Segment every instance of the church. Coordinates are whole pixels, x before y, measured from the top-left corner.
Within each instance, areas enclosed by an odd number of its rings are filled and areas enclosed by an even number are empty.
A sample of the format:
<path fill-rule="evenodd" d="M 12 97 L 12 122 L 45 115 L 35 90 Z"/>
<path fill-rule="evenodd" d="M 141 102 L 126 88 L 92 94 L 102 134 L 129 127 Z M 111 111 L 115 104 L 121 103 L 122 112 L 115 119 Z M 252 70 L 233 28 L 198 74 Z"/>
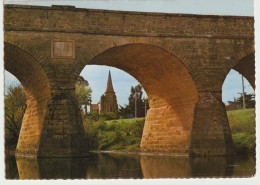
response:
<path fill-rule="evenodd" d="M 102 95 L 99 103 L 97 107 L 95 104 L 92 104 L 91 107 L 91 111 L 94 112 L 104 113 L 107 112 L 116 112 L 118 109 L 118 107 L 116 95 L 113 88 L 112 80 L 110 70 L 108 76 L 108 77 L 106 90 L 104 94 Z"/>

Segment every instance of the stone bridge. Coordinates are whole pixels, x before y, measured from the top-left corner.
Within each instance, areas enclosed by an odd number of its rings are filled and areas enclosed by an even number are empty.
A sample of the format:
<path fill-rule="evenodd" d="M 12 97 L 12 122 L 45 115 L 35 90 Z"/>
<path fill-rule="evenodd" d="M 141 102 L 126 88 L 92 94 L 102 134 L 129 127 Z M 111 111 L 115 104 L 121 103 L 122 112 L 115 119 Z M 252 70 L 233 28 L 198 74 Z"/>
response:
<path fill-rule="evenodd" d="M 55 6 L 49 7 L 14 5 L 4 5 L 4 53 L 5 69 L 17 77 L 24 87 L 27 95 L 27 109 L 24 117 L 16 151 L 17 155 L 45 157 L 75 157 L 88 155 L 87 141 L 83 137 L 84 131 L 77 101 L 75 99 L 75 83 L 78 76 L 86 65 L 104 65 L 116 67 L 128 73 L 137 79 L 143 86 L 148 95 L 150 108 L 147 114 L 141 144 L 141 151 L 152 153 L 218 155 L 228 155 L 234 153 L 234 148 L 225 107 L 222 101 L 222 86 L 225 79 L 230 70 L 234 69 L 242 74 L 254 88 L 255 75 L 254 48 L 254 17 L 198 15 L 154 13 L 128 12 L 85 9 L 76 8 L 71 6 Z"/>

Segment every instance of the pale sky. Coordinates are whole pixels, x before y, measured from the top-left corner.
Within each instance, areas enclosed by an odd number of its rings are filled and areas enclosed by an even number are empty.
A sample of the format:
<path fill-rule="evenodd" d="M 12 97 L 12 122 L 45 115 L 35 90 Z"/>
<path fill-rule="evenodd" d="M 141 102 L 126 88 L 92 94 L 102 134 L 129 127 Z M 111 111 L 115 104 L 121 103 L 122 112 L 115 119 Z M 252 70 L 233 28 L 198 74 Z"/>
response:
<path fill-rule="evenodd" d="M 254 15 L 253 8 L 253 0 L 76 0 L 78 1 L 72 0 L 58 0 L 54 1 L 48 0 L 26 0 L 28 1 L 20 0 L 5 0 L 4 3 L 15 4 L 40 5 L 41 6 L 62 5 L 72 5 L 78 8 L 108 9 L 113 10 L 137 11 L 152 12 L 178 13 L 202 14 L 225 15 L 231 15 L 252 16 Z"/>
<path fill-rule="evenodd" d="M 54 4 L 57 5 L 72 5 L 78 8 L 107 9 L 113 10 L 134 11 L 153 12 L 176 13 L 202 14 L 219 15 L 254 16 L 253 0 L 130 0 L 126 1 L 122 0 L 94 0 L 62 1 L 57 1 L 44 0 L 46 1 L 33 0 L 22 1 L 5 0 L 5 4 L 22 4 L 29 5 L 50 6 Z M 86 66 L 81 74 L 89 83 L 93 91 L 92 96 L 92 103 L 96 103 L 100 100 L 100 96 L 105 92 L 108 70 L 111 70 L 111 72 L 114 88 L 117 96 L 118 102 L 121 105 L 127 104 L 131 86 L 137 85 L 138 83 L 133 77 L 121 70 L 112 67 L 102 66 Z M 227 104 L 227 101 L 233 101 L 234 97 L 239 97 L 238 93 L 242 92 L 241 77 L 236 71 L 232 70 L 227 77 L 223 85 L 222 92 L 223 90 L 223 102 Z M 6 72 L 5 75 L 5 86 L 18 83 L 16 79 L 10 73 Z M 247 81 L 245 79 L 245 91 L 248 93 L 253 93 L 254 91 Z"/>

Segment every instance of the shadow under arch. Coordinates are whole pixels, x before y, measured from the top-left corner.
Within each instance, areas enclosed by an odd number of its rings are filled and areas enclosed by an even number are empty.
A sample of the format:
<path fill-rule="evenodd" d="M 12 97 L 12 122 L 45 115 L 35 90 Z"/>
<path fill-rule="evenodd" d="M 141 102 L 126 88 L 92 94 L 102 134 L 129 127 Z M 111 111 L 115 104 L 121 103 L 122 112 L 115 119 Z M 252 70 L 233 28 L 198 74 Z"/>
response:
<path fill-rule="evenodd" d="M 48 78 L 46 73 L 38 61 L 27 52 L 20 48 L 12 44 L 5 42 L 4 49 L 4 63 L 5 69 L 15 76 L 19 80 L 23 86 L 25 90 L 27 99 L 27 108 L 23 118 L 22 125 L 16 150 L 16 155 L 33 155 L 37 154 L 39 146 L 41 132 L 47 108 L 47 103 L 50 96 L 50 87 Z"/>
<path fill-rule="evenodd" d="M 85 63 L 85 65 L 104 65 L 118 68 L 130 74 L 140 82 L 144 88 L 148 96 L 150 108 L 147 114 L 141 144 L 141 149 L 143 152 L 164 153 L 188 153 L 190 142 L 190 134 L 192 126 L 194 113 L 194 108 L 198 98 L 198 93 L 195 83 L 187 69 L 182 62 L 169 52 L 162 49 L 157 46 L 146 44 L 125 44 L 127 45 L 117 46 L 106 50 Z M 81 70 L 86 66 L 82 66 Z"/>

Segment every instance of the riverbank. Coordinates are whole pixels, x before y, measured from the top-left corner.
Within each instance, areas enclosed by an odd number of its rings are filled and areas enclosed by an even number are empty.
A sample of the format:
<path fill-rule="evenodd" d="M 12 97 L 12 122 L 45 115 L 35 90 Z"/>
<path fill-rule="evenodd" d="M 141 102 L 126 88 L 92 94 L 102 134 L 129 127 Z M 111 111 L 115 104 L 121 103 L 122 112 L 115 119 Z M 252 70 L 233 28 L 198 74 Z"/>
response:
<path fill-rule="evenodd" d="M 146 153 L 138 151 L 133 152 L 129 151 L 112 150 L 93 150 L 89 152 L 94 153 L 98 153 L 96 154 L 101 153 L 113 154 L 128 155 L 137 155 L 141 156 L 139 155 L 146 156 L 159 156 L 176 157 L 189 157 L 189 155 L 187 154 L 173 154 L 157 153 Z"/>
<path fill-rule="evenodd" d="M 256 139 L 255 132 L 255 118 L 256 114 L 255 113 L 255 108 L 251 108 L 253 109 L 249 109 L 241 110 L 243 109 L 237 110 L 227 111 L 227 114 L 231 131 L 234 144 L 236 148 L 237 153 L 242 154 L 250 153 L 251 154 L 255 154 Z"/>
<path fill-rule="evenodd" d="M 87 119 L 84 120 L 84 126 L 86 134 L 90 144 L 89 145 L 90 150 L 99 151 L 105 150 L 106 151 L 129 152 L 136 153 L 140 152 L 140 145 L 145 119 L 141 118 L 133 119 L 102 120 L 94 121 Z M 232 135 L 233 140 L 238 154 L 255 154 L 255 109 L 248 109 L 244 110 L 237 110 L 227 111 L 227 115 L 228 117 Z"/>

